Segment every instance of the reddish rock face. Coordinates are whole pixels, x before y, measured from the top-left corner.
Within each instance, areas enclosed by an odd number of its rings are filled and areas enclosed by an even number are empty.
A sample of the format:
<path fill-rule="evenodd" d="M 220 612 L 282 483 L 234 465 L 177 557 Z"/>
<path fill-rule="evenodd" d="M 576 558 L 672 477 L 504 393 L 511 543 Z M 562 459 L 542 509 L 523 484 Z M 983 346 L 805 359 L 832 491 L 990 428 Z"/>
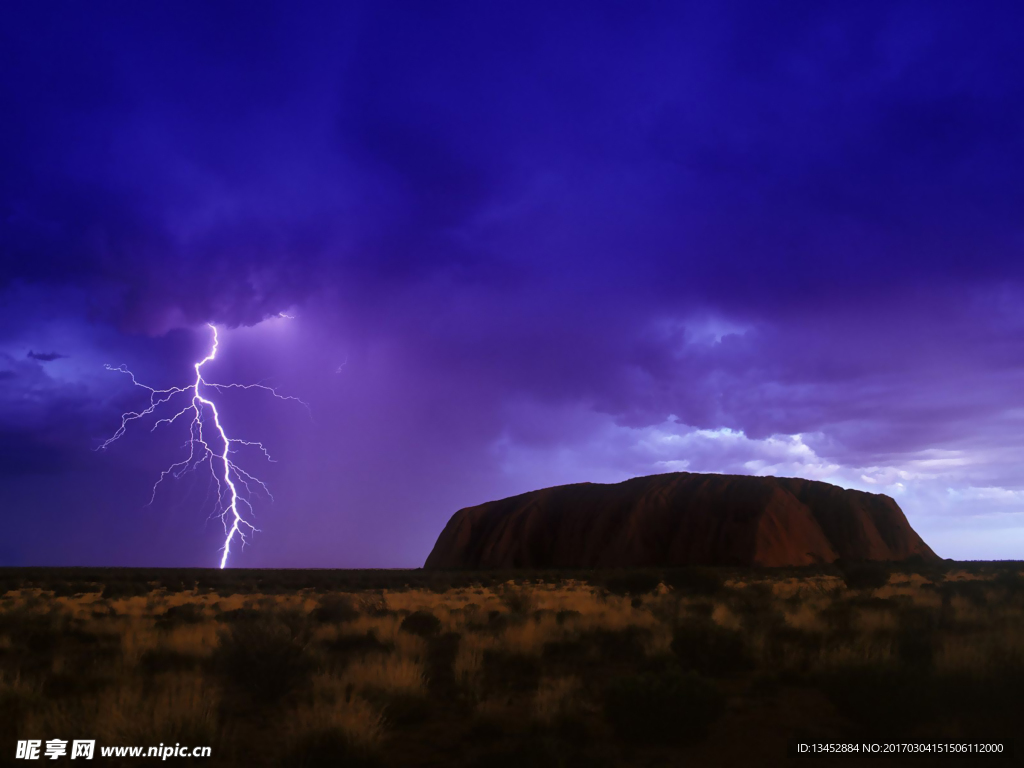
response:
<path fill-rule="evenodd" d="M 544 489 L 460 510 L 450 519 L 426 561 L 425 568 L 522 568 L 680 566 L 690 565 L 791 566 L 846 560 L 902 560 L 915 555 L 931 559 L 937 557 L 912 528 L 896 502 L 888 496 L 844 489 L 823 482 L 786 478 L 673 473 L 636 478 L 614 485 L 584 483 Z"/>

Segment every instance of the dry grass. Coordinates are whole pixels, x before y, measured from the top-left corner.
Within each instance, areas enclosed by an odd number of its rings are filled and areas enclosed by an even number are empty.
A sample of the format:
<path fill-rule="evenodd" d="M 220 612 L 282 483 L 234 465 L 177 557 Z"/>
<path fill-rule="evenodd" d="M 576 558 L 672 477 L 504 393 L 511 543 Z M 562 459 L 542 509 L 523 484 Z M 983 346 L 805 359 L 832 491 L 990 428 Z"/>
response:
<path fill-rule="evenodd" d="M 121 634 L 121 644 L 125 662 L 130 665 L 136 664 L 143 654 L 156 648 L 159 643 L 159 633 L 155 630 L 151 621 L 133 620 L 123 624 Z"/>
<path fill-rule="evenodd" d="M 466 634 L 461 640 L 453 665 L 453 670 L 456 681 L 459 685 L 469 690 L 479 692 L 481 685 L 483 659 L 485 651 L 495 648 L 497 644 L 496 639 L 488 635 L 476 634 Z"/>
<path fill-rule="evenodd" d="M 543 678 L 534 698 L 532 714 L 535 719 L 544 724 L 550 724 L 560 717 L 575 714 L 580 708 L 579 696 L 581 687 L 579 679 L 575 677 Z"/>
<path fill-rule="evenodd" d="M 795 629 L 814 632 L 819 632 L 824 631 L 825 625 L 820 615 L 820 610 L 815 603 L 808 602 L 804 602 L 793 608 L 789 608 L 783 612 L 787 625 Z"/>
<path fill-rule="evenodd" d="M 355 633 L 364 634 L 369 631 L 375 631 L 378 637 L 385 642 L 395 643 L 400 634 L 399 630 L 401 618 L 393 616 L 374 616 L 362 615 L 339 631 L 346 633 Z"/>
<path fill-rule="evenodd" d="M 896 631 L 899 626 L 899 616 L 893 611 L 870 609 L 863 609 L 856 612 L 855 626 L 859 631 L 867 634 Z"/>
<path fill-rule="evenodd" d="M 564 633 L 553 617 L 547 617 L 537 621 L 528 621 L 521 624 L 508 627 L 501 637 L 498 647 L 506 652 L 519 655 L 535 656 L 540 654 L 545 643 L 557 637 L 561 637 Z"/>
<path fill-rule="evenodd" d="M 871 665 L 886 665 L 893 661 L 894 644 L 891 640 L 865 637 L 861 637 L 851 641 L 827 646 L 822 649 L 815 665 L 818 670 L 826 670 L 847 667 L 857 667 Z"/>
<path fill-rule="evenodd" d="M 802 578 L 787 578 L 769 582 L 774 595 L 783 599 L 797 596 L 810 597 L 816 595 L 828 594 L 837 589 L 841 589 L 845 583 L 838 576 L 814 576 Z"/>
<path fill-rule="evenodd" d="M 711 618 L 718 625 L 728 629 L 738 630 L 743 626 L 740 617 L 733 612 L 728 606 L 722 603 L 716 603 L 713 610 Z"/>
<path fill-rule="evenodd" d="M 397 654 L 372 654 L 367 656 L 359 663 L 353 664 L 347 669 L 342 678 L 345 684 L 353 686 L 355 690 L 363 693 L 372 692 L 421 696 L 426 694 L 426 682 L 422 663 L 416 659 Z"/>
<path fill-rule="evenodd" d="M 930 608 L 937 608 L 941 606 L 942 598 L 938 593 L 921 589 L 921 584 L 926 583 L 919 576 L 916 580 L 905 579 L 898 582 L 892 581 L 888 584 L 874 591 L 874 596 L 881 599 L 908 598 L 914 605 Z"/>
<path fill-rule="evenodd" d="M 671 627 L 663 625 L 658 625 L 653 630 L 650 637 L 644 642 L 645 650 L 648 656 L 661 656 L 671 653 L 672 631 Z"/>
<path fill-rule="evenodd" d="M 354 696 L 347 700 L 340 700 L 327 704 L 320 702 L 314 705 L 298 708 L 291 714 L 285 725 L 286 737 L 294 743 L 311 734 L 336 731 L 344 734 L 348 742 L 367 751 L 377 751 L 385 738 L 386 728 L 384 717 L 378 709 L 361 697 Z"/>
<path fill-rule="evenodd" d="M 34 665 L 17 666 L 25 655 L 17 621 L 0 628 L 0 700 L 18 703 L 18 733 L 87 733 L 108 744 L 154 743 L 186 738 L 197 744 L 216 743 L 234 730 L 252 728 L 233 709 L 241 702 L 213 662 L 225 632 L 246 626 L 225 613 L 247 607 L 277 625 L 302 659 L 299 680 L 273 718 L 281 743 L 297 750 L 319 733 L 338 733 L 362 751 L 383 753 L 401 740 L 408 721 L 393 702 L 409 698 L 429 716 L 452 703 L 500 726 L 506 736 L 530 720 L 548 726 L 569 715 L 599 715 L 604 653 L 618 653 L 615 671 L 653 669 L 684 652 L 673 650 L 673 633 L 702 626 L 737 632 L 752 660 L 728 686 L 742 690 L 743 674 L 798 675 L 804 685 L 821 673 L 872 667 L 893 668 L 904 662 L 906 637 L 921 617 L 935 651 L 927 660 L 929 673 L 967 675 L 985 683 L 1024 666 L 1024 604 L 1006 581 L 984 586 L 981 597 L 970 583 L 980 579 L 967 571 L 948 574 L 945 587 L 916 574 L 894 574 L 882 588 L 850 591 L 837 576 L 735 579 L 713 599 L 660 586 L 637 602 L 579 581 L 458 588 L 441 594 L 424 589 L 344 593 L 363 609 L 353 621 L 291 627 L 322 602 L 324 595 L 304 592 L 275 596 L 157 591 L 145 596 L 102 599 L 98 593 L 56 598 L 33 588 L 9 592 L 0 603 L 0 612 L 19 611 L 55 637 L 53 649 Z M 114 653 L 94 670 L 96 690 L 55 696 L 46 687 L 56 678 L 75 683 L 91 642 Z M 428 611 L 440 620 L 440 632 L 459 636 L 428 640 L 401 629 L 403 617 L 415 611 Z M 609 635 L 634 631 L 642 648 L 601 650 Z M 196 620 L 171 621 L 167 609 L 189 604 L 202 607 Z M 448 647 L 451 677 L 437 686 L 438 651 Z M 507 685 L 502 674 L 514 678 L 522 668 L 529 686 Z M 529 588 L 526 599 L 517 603 L 510 596 Z M 369 632 L 383 645 L 374 647 Z"/>
<path fill-rule="evenodd" d="M 40 733 L 87 733 L 105 744 L 146 744 L 155 733 L 168 734 L 166 741 L 184 735 L 205 740 L 207 744 L 214 738 L 216 730 L 216 707 L 219 697 L 218 689 L 200 674 L 180 673 L 166 678 L 155 688 L 139 678 L 127 678 L 100 694 L 95 702 L 62 700 L 53 702 L 29 716 L 25 731 Z"/>
<path fill-rule="evenodd" d="M 220 628 L 213 622 L 204 622 L 174 628 L 166 632 L 158 640 L 156 648 L 164 649 L 185 655 L 202 658 L 210 656 L 218 643 Z"/>
<path fill-rule="evenodd" d="M 978 632 L 961 635 L 950 635 L 943 638 L 937 652 L 935 660 L 937 670 L 943 671 L 966 672 L 982 675 L 989 673 L 997 674 L 1002 670 L 1009 668 L 1024 669 L 1024 626 L 1007 626 L 997 633 L 984 633 Z"/>

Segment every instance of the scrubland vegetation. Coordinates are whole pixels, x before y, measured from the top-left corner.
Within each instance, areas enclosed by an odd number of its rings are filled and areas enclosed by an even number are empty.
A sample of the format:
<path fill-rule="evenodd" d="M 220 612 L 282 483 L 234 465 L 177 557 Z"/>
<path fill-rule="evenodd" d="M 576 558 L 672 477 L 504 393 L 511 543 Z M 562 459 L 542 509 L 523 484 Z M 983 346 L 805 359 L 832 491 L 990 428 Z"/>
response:
<path fill-rule="evenodd" d="M 87 738 L 109 745 L 211 745 L 210 766 L 535 766 L 780 765 L 788 762 L 785 744 L 793 737 L 943 740 L 1009 736 L 1019 729 L 1024 705 L 1024 589 L 1020 564 L 944 563 L 892 567 L 877 565 L 785 571 L 686 570 L 590 573 L 433 573 L 418 571 L 148 571 L 12 569 L 0 572 L 0 762 L 13 764 L 16 739 Z"/>

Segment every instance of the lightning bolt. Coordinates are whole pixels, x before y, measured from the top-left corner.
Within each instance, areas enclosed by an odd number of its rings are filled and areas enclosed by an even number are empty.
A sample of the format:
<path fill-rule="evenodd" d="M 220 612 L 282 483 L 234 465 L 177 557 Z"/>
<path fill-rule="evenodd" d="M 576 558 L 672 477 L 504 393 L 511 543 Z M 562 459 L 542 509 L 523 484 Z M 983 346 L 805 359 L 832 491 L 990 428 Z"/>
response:
<path fill-rule="evenodd" d="M 154 484 L 149 504 L 153 504 L 159 486 L 169 475 L 176 479 L 185 473 L 207 464 L 216 484 L 217 500 L 215 513 L 223 523 L 225 538 L 221 550 L 220 569 L 226 567 L 234 542 L 246 545 L 249 536 L 259 530 L 245 516 L 254 514 L 250 500 L 255 486 L 273 500 L 267 486 L 258 478 L 240 467 L 231 457 L 238 452 L 231 446 L 240 446 L 258 449 L 268 461 L 275 461 L 261 442 L 229 437 L 225 430 L 216 404 L 208 395 L 210 390 L 218 392 L 230 389 L 262 389 L 278 399 L 298 402 L 308 409 L 308 404 L 296 397 L 281 395 L 272 387 L 261 384 L 220 384 L 207 381 L 203 376 L 203 366 L 216 359 L 219 346 L 217 326 L 207 324 L 212 332 L 212 345 L 206 357 L 194 364 L 195 380 L 187 386 L 158 389 L 140 383 L 127 367 L 106 365 L 105 369 L 129 375 L 133 385 L 149 391 L 149 406 L 139 411 L 130 411 L 122 414 L 120 428 L 95 450 L 104 450 L 124 435 L 131 423 L 152 416 L 158 416 L 150 431 L 154 431 L 162 424 L 173 424 L 188 413 L 189 423 L 188 457 L 163 470 Z M 172 415 L 160 416 L 160 409 L 180 396 L 188 397 L 187 403 Z M 213 445 L 206 439 L 209 433 Z"/>

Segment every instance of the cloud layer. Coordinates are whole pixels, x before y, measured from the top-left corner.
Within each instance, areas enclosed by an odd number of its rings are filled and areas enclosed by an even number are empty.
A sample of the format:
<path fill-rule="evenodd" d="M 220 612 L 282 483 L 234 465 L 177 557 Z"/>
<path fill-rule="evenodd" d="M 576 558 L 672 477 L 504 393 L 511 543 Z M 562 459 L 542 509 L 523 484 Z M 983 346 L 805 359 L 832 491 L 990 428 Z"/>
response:
<path fill-rule="evenodd" d="M 378 3 L 293 7 L 273 3 L 225 7 L 16 9 L 0 31 L 0 100 L 12 107 L 0 127 L 0 448 L 0 505 L 18 510 L 23 560 L 205 563 L 205 514 L 181 495 L 151 513 L 138 513 L 137 489 L 179 443 L 171 435 L 101 459 L 90 452 L 134 395 L 101 367 L 124 362 L 156 384 L 179 382 L 204 347 L 207 321 L 226 328 L 224 376 L 275 377 L 314 405 L 314 424 L 239 402 L 239 429 L 268 430 L 278 441 L 279 464 L 269 468 L 280 501 L 249 564 L 417 565 L 454 508 L 545 484 L 675 470 L 793 474 L 894 494 L 936 549 L 953 556 L 1007 556 L 1007 534 L 957 545 L 959 535 L 990 525 L 1019 531 L 1024 304 L 1020 225 L 1024 54 L 1014 33 L 1024 19 L 1013 5 L 985 15 L 919 3 L 820 4 L 808 13 L 769 12 L 756 3 L 558 9 L 547 4 L 432 6 Z M 163 555 L 142 545 L 156 529 L 171 542 Z M 297 318 L 287 329 L 274 319 L 283 311 Z M 58 542 L 42 541 L 57 520 Z M 69 497 L 96 500 L 70 510 Z"/>

